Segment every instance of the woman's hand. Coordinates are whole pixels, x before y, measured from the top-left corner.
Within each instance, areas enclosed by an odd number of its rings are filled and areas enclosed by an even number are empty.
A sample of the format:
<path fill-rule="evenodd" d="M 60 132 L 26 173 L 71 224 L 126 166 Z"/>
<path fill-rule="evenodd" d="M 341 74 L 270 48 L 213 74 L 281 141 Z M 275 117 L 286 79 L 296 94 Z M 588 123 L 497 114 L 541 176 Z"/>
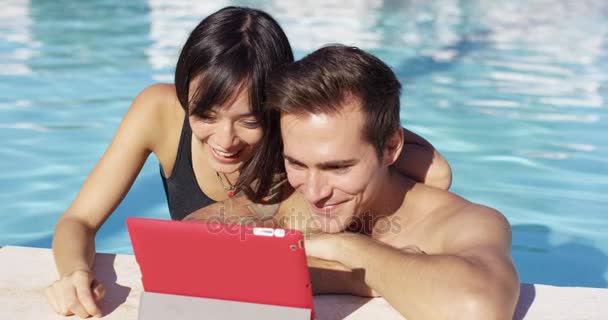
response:
<path fill-rule="evenodd" d="M 421 183 L 441 189 L 448 190 L 452 182 L 452 173 L 450 165 L 444 157 L 436 150 L 432 144 L 420 136 L 402 127 L 404 135 L 404 145 L 399 157 L 393 165 L 401 173 Z"/>
<path fill-rule="evenodd" d="M 183 221 L 210 223 L 235 224 L 243 224 L 253 226 L 261 226 L 274 227 L 279 226 L 278 220 L 273 219 L 281 203 L 271 204 L 265 204 L 255 203 L 248 199 L 242 192 L 232 198 L 224 201 L 217 202 L 211 205 L 199 209 L 186 216 Z"/>
<path fill-rule="evenodd" d="M 75 314 L 81 318 L 87 318 L 91 316 L 101 317 L 101 311 L 96 303 L 104 297 L 105 293 L 105 288 L 95 279 L 92 271 L 86 270 L 78 270 L 60 278 L 45 289 L 45 295 L 48 301 L 56 313 L 65 316 L 70 316 Z"/>

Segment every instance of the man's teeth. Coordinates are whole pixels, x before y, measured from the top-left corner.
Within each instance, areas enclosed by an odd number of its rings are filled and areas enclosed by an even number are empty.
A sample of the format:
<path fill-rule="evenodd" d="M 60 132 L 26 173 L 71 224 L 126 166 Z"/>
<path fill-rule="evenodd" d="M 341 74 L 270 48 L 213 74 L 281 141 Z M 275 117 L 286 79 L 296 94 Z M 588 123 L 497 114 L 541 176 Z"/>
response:
<path fill-rule="evenodd" d="M 223 157 L 232 157 L 238 153 L 229 153 L 220 151 L 216 149 L 213 149 L 217 154 Z"/>

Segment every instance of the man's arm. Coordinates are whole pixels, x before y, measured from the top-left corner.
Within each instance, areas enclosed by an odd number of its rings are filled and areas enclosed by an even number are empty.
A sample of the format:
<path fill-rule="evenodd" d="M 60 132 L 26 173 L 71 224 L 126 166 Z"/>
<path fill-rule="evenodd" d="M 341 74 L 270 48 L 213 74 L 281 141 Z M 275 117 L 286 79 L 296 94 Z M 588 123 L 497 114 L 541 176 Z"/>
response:
<path fill-rule="evenodd" d="M 367 297 L 377 297 L 380 295 L 365 283 L 364 273 L 363 269 L 352 270 L 337 262 L 333 261 L 325 260 L 309 256 L 307 258 L 312 285 L 313 295 L 326 294 L 344 294 Z"/>
<path fill-rule="evenodd" d="M 258 226 L 288 228 L 299 230 L 303 232 L 307 238 L 312 234 L 316 233 L 308 210 L 299 197 L 291 196 L 280 204 L 268 205 L 254 203 L 240 193 L 233 198 L 201 208 L 185 217 L 183 221 L 206 222 L 211 222 L 252 225 Z M 313 294 L 349 294 L 368 297 L 375 297 L 379 294 L 365 284 L 362 270 L 352 270 L 337 262 L 324 260 L 308 256 L 307 260 L 312 284 Z"/>
<path fill-rule="evenodd" d="M 359 234 L 323 235 L 314 243 L 306 243 L 307 250 L 312 249 L 314 255 L 329 260 L 335 260 L 354 270 L 360 269 L 364 270 L 365 283 L 382 295 L 393 307 L 409 319 L 440 319 L 451 318 L 474 319 L 512 319 L 518 297 L 519 281 L 509 255 L 510 241 L 510 229 L 508 223 L 500 213 L 485 207 L 470 204 L 455 215 L 460 217 L 447 222 L 447 226 L 440 227 L 446 233 L 442 252 L 427 254 L 413 254 L 405 252 Z"/>
<path fill-rule="evenodd" d="M 452 182 L 452 171 L 447 161 L 428 141 L 416 134 L 404 128 L 403 127 L 404 137 L 404 144 L 403 149 L 398 159 L 393 165 L 401 173 L 417 181 L 433 187 L 448 190 Z"/>

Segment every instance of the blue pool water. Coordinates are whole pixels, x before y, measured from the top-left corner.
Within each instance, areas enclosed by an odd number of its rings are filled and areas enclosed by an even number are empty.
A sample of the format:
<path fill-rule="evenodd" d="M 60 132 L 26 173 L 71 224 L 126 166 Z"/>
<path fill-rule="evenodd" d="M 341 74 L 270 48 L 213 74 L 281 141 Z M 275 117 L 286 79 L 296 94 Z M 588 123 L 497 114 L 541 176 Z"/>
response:
<path fill-rule="evenodd" d="M 104 151 L 132 99 L 142 88 L 158 81 L 172 82 L 172 72 L 179 48 L 189 32 L 201 18 L 228 4 L 245 5 L 266 9 L 284 26 L 298 57 L 326 43 L 335 42 L 356 45 L 373 52 L 390 64 L 404 83 L 402 123 L 430 140 L 451 163 L 454 173 L 453 191 L 470 199 L 497 208 L 507 216 L 513 227 L 513 253 L 522 281 L 560 285 L 608 287 L 608 155 L 607 140 L 608 120 L 608 1 L 450 1 L 352 1 L 347 6 L 337 1 L 303 7 L 276 1 L 196 1 L 144 0 L 48 1 L 2 0 L 0 14 L 0 212 L 0 244 L 50 247 L 54 223 L 76 195 L 82 182 Z M 156 160 L 152 156 L 144 168 L 131 192 L 101 230 L 97 242 L 99 252 L 131 253 L 123 219 L 129 215 L 169 218 Z"/>

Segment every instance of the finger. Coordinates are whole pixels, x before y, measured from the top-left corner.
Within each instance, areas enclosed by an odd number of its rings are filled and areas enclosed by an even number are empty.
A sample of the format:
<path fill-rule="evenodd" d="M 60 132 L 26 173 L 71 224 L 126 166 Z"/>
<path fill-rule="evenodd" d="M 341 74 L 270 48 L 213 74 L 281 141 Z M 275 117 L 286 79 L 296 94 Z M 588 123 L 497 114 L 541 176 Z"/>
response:
<path fill-rule="evenodd" d="M 190 214 L 188 215 L 181 220 L 185 222 L 187 221 L 191 221 L 195 219 L 194 218 L 193 214 Z"/>
<path fill-rule="evenodd" d="M 68 311 L 66 315 L 71 314 L 75 314 L 82 318 L 86 318 L 90 316 L 81 304 L 79 300 L 78 300 L 76 288 L 71 285 L 66 283 L 63 288 L 64 300 L 64 304 Z"/>
<path fill-rule="evenodd" d="M 101 314 L 100 310 L 96 304 L 93 295 L 90 285 L 82 286 L 84 285 L 77 285 L 76 290 L 77 298 L 81 305 L 84 309 L 86 311 L 87 315 L 100 316 Z"/>
<path fill-rule="evenodd" d="M 63 286 L 61 283 L 56 283 L 53 287 L 54 294 L 58 308 L 58 313 L 61 315 L 65 316 L 69 316 L 73 315 L 69 308 L 67 299 L 68 300 L 69 298 L 65 295 L 64 291 Z"/>
<path fill-rule="evenodd" d="M 44 293 L 46 298 L 53 310 L 57 313 L 59 313 L 59 308 L 54 292 L 53 285 L 52 285 L 45 288 Z"/>
<path fill-rule="evenodd" d="M 101 283 L 96 280 L 94 280 L 91 286 L 95 301 L 99 301 L 104 298 L 106 292 L 105 288 Z"/>
<path fill-rule="evenodd" d="M 81 318 L 87 318 L 91 316 L 82 305 L 78 300 L 74 300 L 74 301 L 69 307 L 70 312 L 71 312 Z"/>
<path fill-rule="evenodd" d="M 371 290 L 371 296 L 374 297 L 381 297 L 381 296 L 376 290 L 372 289 Z"/>
<path fill-rule="evenodd" d="M 186 221 L 203 222 L 207 219 L 208 219 L 208 215 L 207 211 L 203 208 L 196 210 L 195 212 L 191 213 L 182 219 L 182 221 Z"/>

